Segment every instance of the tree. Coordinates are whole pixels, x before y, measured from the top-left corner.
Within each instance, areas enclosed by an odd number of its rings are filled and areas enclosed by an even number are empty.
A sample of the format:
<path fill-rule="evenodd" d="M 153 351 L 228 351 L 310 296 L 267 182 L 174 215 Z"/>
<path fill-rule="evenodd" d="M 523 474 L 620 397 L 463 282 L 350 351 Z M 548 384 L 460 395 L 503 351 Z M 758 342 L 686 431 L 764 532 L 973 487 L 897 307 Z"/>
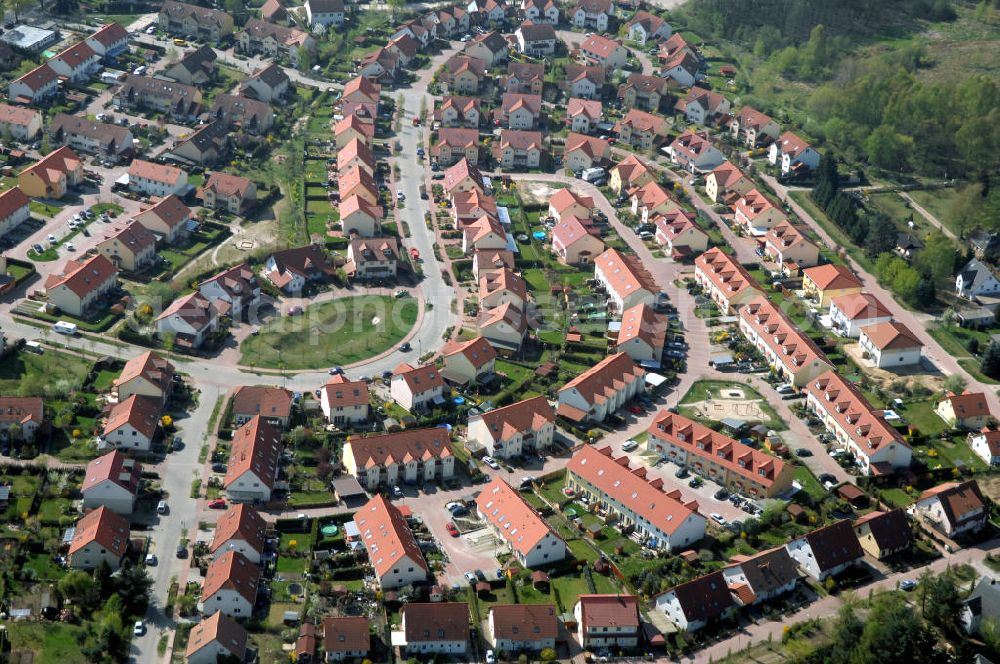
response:
<path fill-rule="evenodd" d="M 925 247 L 918 252 L 914 258 L 913 263 L 914 267 L 931 277 L 934 281 L 939 282 L 951 276 L 956 262 L 956 252 L 953 244 L 941 231 L 936 231 L 925 237 Z"/>
<path fill-rule="evenodd" d="M 965 377 L 959 374 L 953 374 L 946 377 L 943 382 L 943 386 L 946 391 L 957 394 L 961 394 L 965 389 L 967 383 Z"/>
<path fill-rule="evenodd" d="M 152 580 L 143 567 L 134 565 L 126 561 L 114 578 L 116 593 L 123 598 L 126 610 L 129 615 L 140 615 L 144 614 L 149 602 L 152 585 Z"/>
<path fill-rule="evenodd" d="M 864 147 L 869 162 L 880 168 L 896 171 L 901 171 L 907 168 L 914 149 L 914 140 L 910 137 L 899 133 L 891 126 L 883 124 L 877 127 L 869 136 L 865 142 Z"/>
<path fill-rule="evenodd" d="M 390 9 L 390 21 L 395 23 L 396 19 L 396 13 L 404 7 L 406 3 L 406 0 L 387 0 L 387 4 L 389 5 Z"/>
<path fill-rule="evenodd" d="M 979 340 L 975 337 L 970 337 L 966 344 L 966 348 L 972 355 L 978 354 L 979 350 Z"/>
<path fill-rule="evenodd" d="M 992 378 L 1000 378 L 1000 343 L 995 342 L 991 342 L 984 353 L 981 362 L 980 370 L 986 375 Z"/>
<path fill-rule="evenodd" d="M 896 245 L 898 234 L 895 225 L 885 215 L 877 214 L 869 221 L 866 239 L 864 245 L 866 255 L 871 259 L 875 259 L 884 253 L 892 252 Z"/>
<path fill-rule="evenodd" d="M 94 606 L 99 599 L 98 587 L 91 575 L 81 570 L 72 570 L 58 582 L 57 589 L 62 597 L 85 609 Z"/>
<path fill-rule="evenodd" d="M 960 614 L 961 598 L 959 589 L 952 574 L 947 572 L 936 575 L 925 574 L 921 579 L 920 586 L 922 593 L 922 613 L 928 624 L 941 631 L 945 637 L 958 635 L 958 618 Z"/>

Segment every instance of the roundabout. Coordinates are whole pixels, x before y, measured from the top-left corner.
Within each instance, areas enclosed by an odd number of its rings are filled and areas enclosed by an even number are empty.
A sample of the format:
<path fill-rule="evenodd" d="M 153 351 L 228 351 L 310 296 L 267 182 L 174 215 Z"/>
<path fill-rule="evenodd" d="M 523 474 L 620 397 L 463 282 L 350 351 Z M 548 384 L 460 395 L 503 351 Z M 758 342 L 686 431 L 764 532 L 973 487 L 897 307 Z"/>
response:
<path fill-rule="evenodd" d="M 258 333 L 245 339 L 240 348 L 242 366 L 287 370 L 313 370 L 329 366 L 354 364 L 376 356 L 395 347 L 411 333 L 418 317 L 419 305 L 416 299 L 376 295 L 358 295 L 306 306 L 300 315 L 279 317 L 262 326 Z"/>

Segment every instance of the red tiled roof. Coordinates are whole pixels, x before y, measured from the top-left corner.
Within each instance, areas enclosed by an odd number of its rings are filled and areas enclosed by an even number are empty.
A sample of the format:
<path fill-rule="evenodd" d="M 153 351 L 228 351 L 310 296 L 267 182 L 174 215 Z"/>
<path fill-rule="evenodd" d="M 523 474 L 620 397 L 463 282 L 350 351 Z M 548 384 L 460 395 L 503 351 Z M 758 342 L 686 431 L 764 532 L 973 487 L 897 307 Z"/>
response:
<path fill-rule="evenodd" d="M 586 634 L 597 628 L 612 628 L 616 631 L 626 627 L 639 627 L 639 606 L 638 597 L 634 595 L 608 594 L 584 594 L 579 596 L 578 601 L 581 606 L 581 626 Z"/>
<path fill-rule="evenodd" d="M 115 513 L 106 507 L 102 506 L 89 512 L 78 520 L 76 524 L 73 538 L 69 548 L 70 556 L 89 544 L 96 542 L 100 547 L 109 551 L 119 558 L 125 554 L 129 541 L 129 523 L 126 518 Z"/>
<path fill-rule="evenodd" d="M 559 628 L 556 607 L 551 604 L 516 604 L 512 605 L 494 605 L 489 609 L 492 616 L 493 636 L 498 639 L 507 639 L 519 642 L 527 642 L 554 639 L 558 636 Z"/>
<path fill-rule="evenodd" d="M 214 554 L 218 549 L 234 539 L 245 541 L 250 548 L 259 553 L 264 551 L 267 523 L 253 507 L 245 504 L 235 504 L 230 507 L 217 521 L 210 550 Z"/>
<path fill-rule="evenodd" d="M 763 295 L 759 295 L 742 307 L 739 313 L 740 317 L 746 322 L 775 353 L 778 360 L 792 373 L 797 373 L 799 368 L 818 360 L 829 365 L 827 358 L 809 336 L 804 333 L 778 308 Z"/>
<path fill-rule="evenodd" d="M 904 325 L 897 321 L 889 321 L 867 326 L 861 328 L 861 333 L 869 339 L 874 347 L 880 350 L 922 347 L 923 343 Z"/>
<path fill-rule="evenodd" d="M 509 546 L 523 555 L 527 555 L 547 536 L 554 533 L 545 520 L 523 499 L 521 495 L 501 478 L 496 478 L 482 489 L 476 501 L 479 514 L 499 532 L 500 536 Z"/>
<path fill-rule="evenodd" d="M 292 392 L 284 388 L 269 386 L 241 386 L 234 394 L 232 402 L 232 411 L 234 415 L 246 415 L 253 416 L 258 414 L 264 417 L 285 418 L 291 415 L 293 396 Z"/>
<path fill-rule="evenodd" d="M 449 434 L 446 429 L 437 427 L 428 427 L 364 437 L 349 437 L 345 445 L 349 445 L 357 468 L 368 468 L 392 463 L 405 464 L 412 460 L 425 461 L 452 456 L 449 444 Z"/>
<path fill-rule="evenodd" d="M 370 648 L 370 638 L 369 619 L 364 616 L 346 616 L 342 617 L 330 617 L 324 618 L 322 623 L 323 631 L 323 650 L 327 653 L 344 653 L 356 651 L 368 652 Z"/>
<path fill-rule="evenodd" d="M 555 419 L 555 413 L 545 396 L 537 396 L 472 416 L 470 420 L 478 419 L 484 422 L 495 440 L 505 440 L 509 439 L 518 433 L 535 432 L 539 430 L 547 423 L 553 423 Z"/>
<path fill-rule="evenodd" d="M 961 394 L 957 394 L 950 392 L 947 393 L 943 400 L 950 401 L 955 414 L 959 419 L 984 416 L 990 416 L 991 414 L 988 403 L 983 392 L 973 392 L 966 390 Z"/>
<path fill-rule="evenodd" d="M 496 359 L 497 355 L 495 350 L 488 340 L 481 336 L 466 341 L 450 344 L 446 344 L 442 351 L 444 357 L 460 354 L 467 358 L 472 365 L 477 369 L 484 367 L 492 361 Z"/>
<path fill-rule="evenodd" d="M 759 289 L 757 283 L 745 268 L 733 257 L 725 253 L 720 248 L 715 247 L 699 255 L 695 260 L 696 269 L 710 281 L 721 291 L 731 297 L 740 293 L 749 288 Z"/>
<path fill-rule="evenodd" d="M 80 489 L 84 493 L 95 486 L 105 481 L 109 481 L 126 490 L 133 495 L 137 495 L 141 478 L 141 464 L 118 450 L 114 450 L 93 460 L 87 464 L 84 479 Z"/>
<path fill-rule="evenodd" d="M 84 297 L 117 275 L 117 271 L 113 264 L 103 255 L 99 254 L 83 261 L 67 260 L 62 273 L 49 275 L 45 283 L 46 290 L 52 290 L 61 286 L 65 286 L 79 297 Z"/>
<path fill-rule="evenodd" d="M 160 401 L 156 398 L 134 394 L 125 400 L 116 404 L 111 410 L 104 427 L 102 434 L 106 437 L 114 431 L 127 424 L 131 426 L 138 432 L 150 440 L 154 437 L 158 425 L 160 410 Z"/>
<path fill-rule="evenodd" d="M 236 551 L 227 551 L 218 558 L 209 563 L 202 585 L 201 599 L 205 601 L 221 590 L 234 590 L 252 605 L 255 603 L 260 575 L 260 569 L 242 554 Z"/>
<path fill-rule="evenodd" d="M 341 373 L 332 377 L 322 388 L 327 395 L 327 399 L 332 411 L 339 407 L 352 407 L 369 404 L 369 391 L 368 384 L 363 381 L 351 381 Z"/>
<path fill-rule="evenodd" d="M 227 487 L 246 472 L 252 471 L 263 485 L 269 488 L 273 487 L 278 467 L 281 445 L 279 432 L 259 415 L 257 415 L 234 432 L 226 475 L 223 484 Z"/>
<path fill-rule="evenodd" d="M 127 362 L 115 382 L 116 386 L 123 384 L 137 378 L 143 378 L 158 388 L 166 394 L 170 392 L 175 371 L 171 363 L 151 351 L 146 352 L 133 358 Z"/>
<path fill-rule="evenodd" d="M 369 557 L 377 575 L 380 579 L 405 557 L 425 571 L 429 570 L 411 529 L 398 509 L 381 495 L 377 495 L 355 514 L 354 522 L 360 532 L 360 539 L 368 551 Z"/>
<path fill-rule="evenodd" d="M 803 276 L 809 278 L 820 290 L 856 288 L 862 287 L 861 281 L 855 276 L 845 266 L 832 264 L 825 264 L 809 268 L 803 271 Z"/>
<path fill-rule="evenodd" d="M 986 502 L 976 480 L 968 480 L 961 483 L 949 482 L 924 491 L 918 498 L 918 502 L 936 497 L 945 511 L 951 524 L 955 526 L 966 520 L 976 517 L 981 511 L 986 509 Z"/>
<path fill-rule="evenodd" d="M 565 384 L 559 391 L 561 393 L 569 390 L 576 389 L 584 400 L 591 405 L 603 402 L 611 395 L 625 387 L 627 379 L 632 378 L 639 380 L 644 376 L 645 370 L 635 365 L 629 356 L 623 353 L 618 353 L 609 356 Z"/>
<path fill-rule="evenodd" d="M 865 293 L 840 295 L 832 300 L 832 305 L 842 312 L 848 320 L 868 319 L 889 317 L 893 314 L 884 304 L 873 295 Z"/>
<path fill-rule="evenodd" d="M 190 659 L 193 655 L 211 644 L 216 643 L 226 648 L 229 653 L 242 661 L 246 652 L 246 645 L 248 634 L 244 627 L 221 611 L 217 611 L 210 616 L 201 620 L 191 628 L 186 649 L 186 656 Z"/>
<path fill-rule="evenodd" d="M 616 342 L 619 348 L 628 342 L 637 338 L 642 340 L 655 351 L 662 351 L 665 341 L 667 330 L 667 321 L 666 316 L 658 314 L 647 303 L 640 303 L 623 311 L 621 325 Z"/>
<path fill-rule="evenodd" d="M 467 642 L 469 636 L 469 608 L 466 602 L 415 603 L 411 602 L 403 605 L 401 612 L 406 643 L 453 641 Z"/>
<path fill-rule="evenodd" d="M 616 249 L 608 248 L 595 259 L 595 267 L 599 269 L 606 280 L 608 289 L 623 298 L 642 289 L 654 294 L 658 292 L 659 288 L 652 276 L 645 268 L 636 256 L 623 254 Z"/>

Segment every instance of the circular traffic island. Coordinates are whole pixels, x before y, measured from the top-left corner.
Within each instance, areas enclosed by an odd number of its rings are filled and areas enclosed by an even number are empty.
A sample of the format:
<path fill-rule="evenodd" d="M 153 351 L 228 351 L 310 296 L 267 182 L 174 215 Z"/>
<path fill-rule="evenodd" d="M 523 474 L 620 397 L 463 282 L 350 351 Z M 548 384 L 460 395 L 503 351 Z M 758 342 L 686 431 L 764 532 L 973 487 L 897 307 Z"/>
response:
<path fill-rule="evenodd" d="M 378 355 L 400 343 L 415 325 L 418 312 L 418 302 L 412 298 L 396 298 L 388 296 L 366 295 L 338 299 L 308 306 L 299 315 L 279 317 L 263 326 L 257 334 L 246 338 L 241 345 L 241 365 L 286 370 L 320 369 L 330 366 L 353 364 Z"/>

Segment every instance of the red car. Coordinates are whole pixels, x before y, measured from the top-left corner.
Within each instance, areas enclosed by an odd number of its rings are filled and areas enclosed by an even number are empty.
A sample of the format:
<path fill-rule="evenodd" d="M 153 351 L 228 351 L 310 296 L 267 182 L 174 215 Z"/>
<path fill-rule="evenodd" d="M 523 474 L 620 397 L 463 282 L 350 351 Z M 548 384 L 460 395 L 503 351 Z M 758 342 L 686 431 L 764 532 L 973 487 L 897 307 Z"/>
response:
<path fill-rule="evenodd" d="M 638 415 L 642 413 L 642 409 L 638 406 L 633 404 L 633 405 L 628 406 L 628 411 L 633 414 Z"/>
<path fill-rule="evenodd" d="M 211 509 L 224 509 L 226 506 L 226 500 L 219 498 L 221 499 L 215 499 L 209 502 L 208 507 Z"/>
<path fill-rule="evenodd" d="M 459 531 L 453 523 L 449 522 L 445 526 L 448 533 L 453 537 L 459 537 Z"/>

